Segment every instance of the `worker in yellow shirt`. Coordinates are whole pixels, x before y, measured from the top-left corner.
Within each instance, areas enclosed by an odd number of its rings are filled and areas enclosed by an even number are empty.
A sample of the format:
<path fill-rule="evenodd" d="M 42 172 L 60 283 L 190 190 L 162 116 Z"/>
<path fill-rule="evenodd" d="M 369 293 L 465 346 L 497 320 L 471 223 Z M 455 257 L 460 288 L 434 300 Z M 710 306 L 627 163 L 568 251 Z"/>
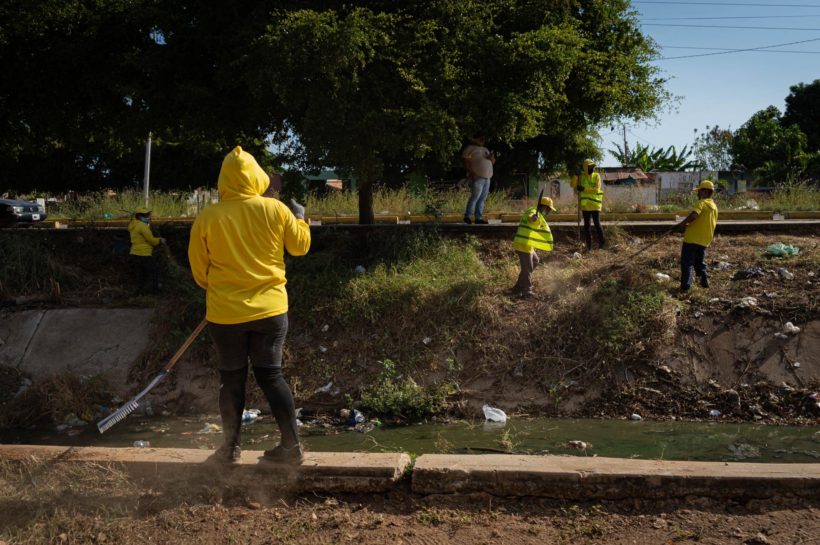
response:
<path fill-rule="evenodd" d="M 161 243 L 164 239 L 154 236 L 149 226 L 151 211 L 146 207 L 138 207 L 134 213 L 134 217 L 128 226 L 131 242 L 130 259 L 138 272 L 137 287 L 137 294 L 141 296 L 146 280 L 151 294 L 157 294 L 161 286 L 159 282 L 159 270 L 156 262 L 152 254 L 153 248 Z"/>
<path fill-rule="evenodd" d="M 580 208 L 583 214 L 586 243 L 588 252 L 592 247 L 591 223 L 594 223 L 598 238 L 599 248 L 603 250 L 606 246 L 601 220 L 603 193 L 600 174 L 595 171 L 597 165 L 590 159 L 585 159 L 582 170 L 577 172 L 571 181 L 571 187 L 576 190 L 578 196 Z"/>
<path fill-rule="evenodd" d="M 224 443 L 214 454 L 214 461 L 238 464 L 241 453 L 241 423 L 244 410 L 249 360 L 256 381 L 268 402 L 281 434 L 281 444 L 264 452 L 264 458 L 275 462 L 298 464 L 305 459 L 298 434 L 294 400 L 290 389 L 282 374 L 282 350 L 288 327 L 288 303 L 284 257 L 285 249 L 292 256 L 303 256 L 308 252 L 311 241 L 310 229 L 305 220 L 305 208 L 291 199 L 291 210 L 277 199 L 263 197 L 271 181 L 251 154 L 237 147 L 224 158 L 218 181 L 220 203 L 209 205 L 199 214 L 192 228 L 188 253 L 193 276 L 198 285 L 207 290 L 207 326 L 219 358 L 220 383 L 219 404 L 223 427 Z"/>
<path fill-rule="evenodd" d="M 696 274 L 700 279 L 700 283 L 703 288 L 709 288 L 705 255 L 706 249 L 712 242 L 718 216 L 718 208 L 712 199 L 715 189 L 714 184 L 710 181 L 703 181 L 696 190 L 699 200 L 695 205 L 691 213 L 677 226 L 676 230 L 681 231 L 685 229 L 684 240 L 681 253 L 681 276 L 680 293 L 685 293 L 691 288 L 692 272 L 693 266 Z"/>
<path fill-rule="evenodd" d="M 553 248 L 553 237 L 545 218 L 551 211 L 555 211 L 552 199 L 548 197 L 541 197 L 539 204 L 526 210 L 522 216 L 514 241 L 514 248 L 520 262 L 520 271 L 518 281 L 514 289 L 524 297 L 530 297 L 534 295 L 532 289 L 532 274 L 534 269 L 540 262 L 536 249 L 550 252 Z"/>

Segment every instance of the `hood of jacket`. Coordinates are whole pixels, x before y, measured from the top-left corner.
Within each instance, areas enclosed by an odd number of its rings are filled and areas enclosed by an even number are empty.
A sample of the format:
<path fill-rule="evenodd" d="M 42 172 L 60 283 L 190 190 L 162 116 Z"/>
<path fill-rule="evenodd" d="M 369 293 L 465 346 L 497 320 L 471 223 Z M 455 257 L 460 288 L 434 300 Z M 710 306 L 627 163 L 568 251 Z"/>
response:
<path fill-rule="evenodd" d="M 132 219 L 128 227 L 128 231 L 130 232 L 134 230 L 140 221 L 140 220 L 137 219 L 136 218 Z"/>
<path fill-rule="evenodd" d="M 589 167 L 590 166 L 596 167 L 596 166 L 595 162 L 590 159 L 585 159 L 583 165 L 583 173 L 587 175 Z"/>
<path fill-rule="evenodd" d="M 224 159 L 218 180 L 218 192 L 222 200 L 244 200 L 260 196 L 266 191 L 270 183 L 269 177 L 258 164 L 253 156 L 237 146 Z"/>

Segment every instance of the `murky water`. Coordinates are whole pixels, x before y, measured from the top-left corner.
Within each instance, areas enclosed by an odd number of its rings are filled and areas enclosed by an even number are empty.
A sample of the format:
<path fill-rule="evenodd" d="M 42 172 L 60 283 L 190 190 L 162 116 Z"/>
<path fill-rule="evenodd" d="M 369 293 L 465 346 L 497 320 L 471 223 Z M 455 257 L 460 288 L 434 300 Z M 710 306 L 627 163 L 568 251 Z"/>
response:
<path fill-rule="evenodd" d="M 484 423 L 422 424 L 399 427 L 379 427 L 365 434 L 338 428 L 310 427 L 309 422 L 301 430 L 304 442 L 312 451 L 389 451 L 400 450 L 415 454 L 436 453 L 445 449 L 457 453 L 467 453 L 469 449 L 506 449 L 509 445 L 517 452 L 562 454 L 627 458 L 708 461 L 797 462 L 820 462 L 820 431 L 811 427 L 776 427 L 759 425 L 676 422 L 637 422 L 618 420 L 562 419 L 543 418 L 531 420 L 508 420 L 507 424 Z M 75 435 L 56 431 L 51 424 L 28 430 L 0 430 L 0 443 L 115 447 L 132 446 L 136 440 L 149 441 L 152 447 L 215 448 L 221 443 L 221 432 L 201 433 L 206 422 L 219 423 L 218 418 L 129 418 L 102 435 L 91 424 Z M 243 427 L 243 450 L 271 449 L 279 439 L 276 426 L 269 418 Z M 584 451 L 570 447 L 569 441 L 581 441 L 593 445 Z"/>

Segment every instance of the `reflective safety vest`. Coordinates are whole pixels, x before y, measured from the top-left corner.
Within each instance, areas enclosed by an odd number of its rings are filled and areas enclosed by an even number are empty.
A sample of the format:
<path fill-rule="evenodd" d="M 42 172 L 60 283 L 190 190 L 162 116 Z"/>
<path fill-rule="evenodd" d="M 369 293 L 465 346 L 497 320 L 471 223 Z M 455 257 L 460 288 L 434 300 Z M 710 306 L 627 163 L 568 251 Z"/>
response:
<path fill-rule="evenodd" d="M 552 251 L 553 247 L 553 238 L 550 229 L 543 216 L 538 213 L 538 222 L 530 222 L 531 217 L 536 211 L 536 206 L 525 211 L 520 221 L 514 242 L 520 244 L 530 246 L 534 248 L 546 251 Z"/>
<path fill-rule="evenodd" d="M 582 211 L 602 211 L 603 192 L 600 187 L 596 192 L 581 191 L 580 194 L 581 201 L 580 203 Z M 596 175 L 600 181 L 600 175 L 594 172 L 591 176 L 584 173 L 579 178 L 579 186 L 583 189 L 590 188 L 595 189 L 595 177 Z"/>

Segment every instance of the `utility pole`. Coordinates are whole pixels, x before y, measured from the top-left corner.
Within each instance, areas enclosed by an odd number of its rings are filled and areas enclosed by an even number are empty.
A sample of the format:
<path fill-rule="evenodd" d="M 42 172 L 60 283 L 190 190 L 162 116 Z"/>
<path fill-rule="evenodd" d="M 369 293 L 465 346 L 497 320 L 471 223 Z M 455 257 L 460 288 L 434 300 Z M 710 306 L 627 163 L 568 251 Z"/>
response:
<path fill-rule="evenodd" d="M 151 156 L 152 134 L 150 131 L 146 144 L 145 162 L 143 187 L 144 205 L 148 208 L 149 194 L 149 189 L 150 167 Z"/>
<path fill-rule="evenodd" d="M 625 163 L 624 167 L 629 165 L 629 153 L 628 146 L 626 138 L 626 129 L 625 125 L 621 127 L 623 128 L 624 149 L 624 155 Z"/>

